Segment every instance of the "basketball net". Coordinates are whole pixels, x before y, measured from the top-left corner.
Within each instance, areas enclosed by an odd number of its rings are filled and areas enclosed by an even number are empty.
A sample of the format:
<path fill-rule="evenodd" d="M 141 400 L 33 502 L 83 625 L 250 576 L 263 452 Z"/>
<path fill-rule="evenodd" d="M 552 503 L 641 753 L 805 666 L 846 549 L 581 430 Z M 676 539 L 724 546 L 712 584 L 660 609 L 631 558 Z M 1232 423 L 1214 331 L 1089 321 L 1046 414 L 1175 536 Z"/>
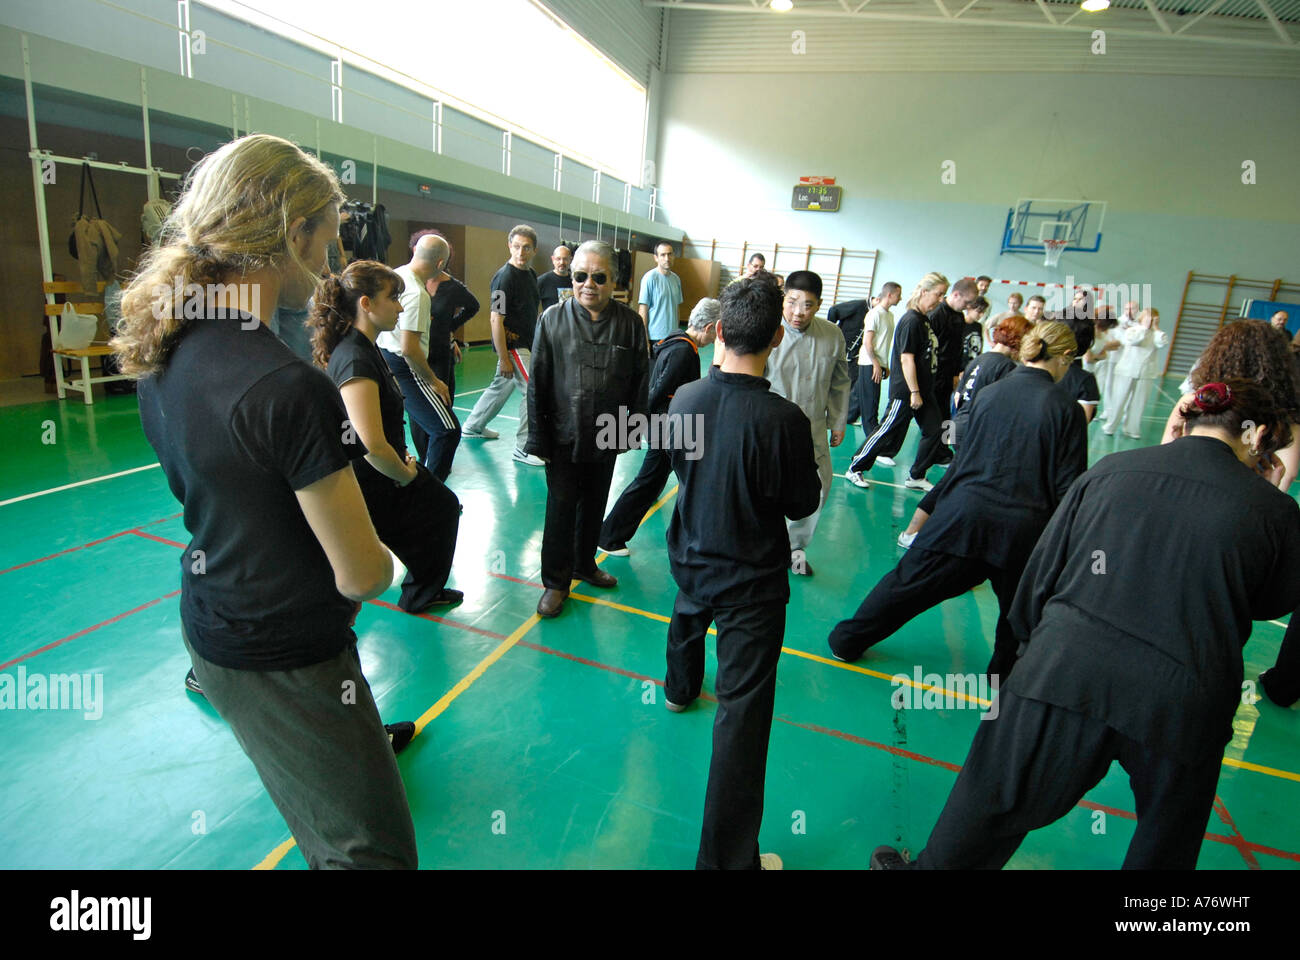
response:
<path fill-rule="evenodd" d="M 1044 240 L 1045 258 L 1044 265 L 1048 267 L 1053 267 L 1057 266 L 1062 252 L 1067 244 L 1066 240 L 1049 240 Z"/>

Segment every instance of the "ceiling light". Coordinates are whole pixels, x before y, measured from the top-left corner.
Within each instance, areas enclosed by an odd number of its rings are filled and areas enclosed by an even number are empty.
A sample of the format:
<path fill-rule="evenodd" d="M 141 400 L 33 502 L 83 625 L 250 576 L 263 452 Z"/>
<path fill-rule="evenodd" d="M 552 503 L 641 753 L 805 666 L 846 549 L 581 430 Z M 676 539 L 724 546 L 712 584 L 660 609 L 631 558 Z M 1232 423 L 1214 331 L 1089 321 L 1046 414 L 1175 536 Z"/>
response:
<path fill-rule="evenodd" d="M 1082 9 L 1087 12 L 1098 12 L 1107 9 L 1110 5 L 1110 0 L 1084 0 L 1080 5 Z"/>
<path fill-rule="evenodd" d="M 770 7 L 773 11 L 780 12 L 788 12 L 793 8 L 793 4 L 792 0 L 770 0 Z"/>

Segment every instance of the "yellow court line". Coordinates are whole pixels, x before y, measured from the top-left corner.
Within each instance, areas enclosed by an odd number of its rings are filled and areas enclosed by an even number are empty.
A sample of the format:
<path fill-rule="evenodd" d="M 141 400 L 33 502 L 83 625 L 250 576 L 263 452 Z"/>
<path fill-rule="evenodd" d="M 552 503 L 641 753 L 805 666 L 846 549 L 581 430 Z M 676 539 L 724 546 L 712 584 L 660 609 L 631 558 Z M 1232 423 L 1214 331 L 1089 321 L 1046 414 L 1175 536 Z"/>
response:
<path fill-rule="evenodd" d="M 1269 767 L 1227 757 L 1223 757 L 1223 765 L 1249 770 L 1284 779 L 1300 782 L 1300 773 Z"/>

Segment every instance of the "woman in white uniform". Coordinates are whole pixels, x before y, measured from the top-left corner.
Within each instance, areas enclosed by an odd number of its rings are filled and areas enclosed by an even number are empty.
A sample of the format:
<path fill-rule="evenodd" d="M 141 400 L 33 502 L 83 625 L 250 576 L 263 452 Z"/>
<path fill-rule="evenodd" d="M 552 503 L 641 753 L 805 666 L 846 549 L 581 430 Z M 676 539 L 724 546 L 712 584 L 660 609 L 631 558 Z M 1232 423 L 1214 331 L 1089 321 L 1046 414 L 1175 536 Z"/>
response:
<path fill-rule="evenodd" d="M 1112 401 L 1108 402 L 1107 419 L 1102 432 L 1111 436 L 1122 424 L 1125 436 L 1140 440 L 1141 417 L 1156 373 L 1156 354 L 1168 344 L 1168 336 L 1158 328 L 1159 312 L 1149 307 L 1140 314 L 1136 323 L 1123 329 L 1120 334 L 1122 345 L 1112 373 Z"/>

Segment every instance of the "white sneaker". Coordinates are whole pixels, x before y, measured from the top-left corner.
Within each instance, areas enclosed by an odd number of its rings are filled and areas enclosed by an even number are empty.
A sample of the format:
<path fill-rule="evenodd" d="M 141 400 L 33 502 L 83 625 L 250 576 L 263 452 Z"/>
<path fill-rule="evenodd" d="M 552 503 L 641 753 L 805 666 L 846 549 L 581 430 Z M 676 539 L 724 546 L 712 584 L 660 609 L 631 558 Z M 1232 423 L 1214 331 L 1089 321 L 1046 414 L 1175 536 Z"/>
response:
<path fill-rule="evenodd" d="M 484 439 L 489 440 L 499 438 L 499 433 L 486 427 L 479 431 L 475 431 L 462 427 L 461 434 L 463 438 Z"/>
<path fill-rule="evenodd" d="M 905 482 L 905 487 L 924 491 L 928 492 L 932 490 L 934 485 L 924 478 L 916 479 L 909 477 Z"/>
<path fill-rule="evenodd" d="M 877 456 L 875 463 L 888 467 L 893 467 L 897 464 L 893 458 L 885 456 Z"/>
<path fill-rule="evenodd" d="M 846 472 L 845 477 L 853 484 L 861 488 L 869 488 L 870 482 L 860 473 L 850 470 Z"/>
<path fill-rule="evenodd" d="M 904 532 L 899 535 L 897 542 L 899 546 L 905 548 L 910 548 L 917 535 L 916 533 L 910 533 Z"/>
<path fill-rule="evenodd" d="M 513 459 L 524 464 L 535 466 L 541 466 L 545 465 L 545 461 L 538 457 L 524 452 L 523 450 L 516 448 L 513 453 Z"/>
<path fill-rule="evenodd" d="M 760 855 L 760 870 L 783 870 L 783 862 L 779 855 L 772 853 L 764 853 Z"/>
<path fill-rule="evenodd" d="M 598 547 L 599 551 L 603 552 L 610 556 L 621 557 L 626 557 L 630 555 L 630 549 L 625 545 L 618 548 L 612 548 L 601 546 Z"/>

